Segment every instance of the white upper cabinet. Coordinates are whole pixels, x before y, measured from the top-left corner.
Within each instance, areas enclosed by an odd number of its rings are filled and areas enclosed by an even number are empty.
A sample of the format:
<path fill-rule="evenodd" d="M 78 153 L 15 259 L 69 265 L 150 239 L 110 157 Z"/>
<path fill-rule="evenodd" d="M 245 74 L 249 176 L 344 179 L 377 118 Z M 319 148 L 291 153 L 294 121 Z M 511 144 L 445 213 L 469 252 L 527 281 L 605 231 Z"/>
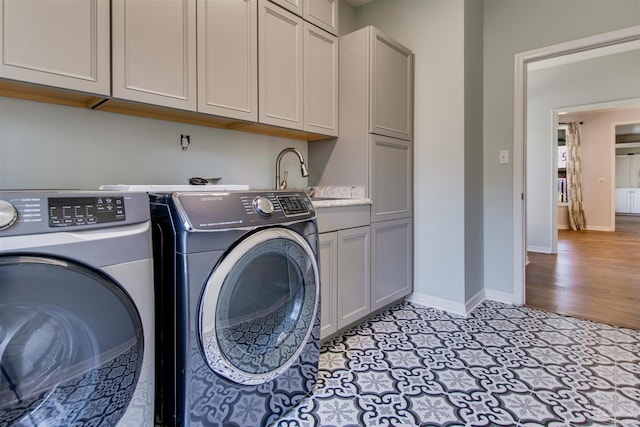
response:
<path fill-rule="evenodd" d="M 197 16 L 198 24 L 198 111 L 248 121 L 257 121 L 258 86 L 257 43 L 257 0 L 198 0 Z"/>
<path fill-rule="evenodd" d="M 112 49 L 113 97 L 163 106 L 196 111 L 196 4 L 194 0 L 167 0 L 152 2 L 145 0 L 112 0 L 112 35 L 113 45 Z"/>
<path fill-rule="evenodd" d="M 339 0 L 303 0 L 303 18 L 309 22 L 312 23 L 336 36 L 338 35 L 338 10 Z"/>
<path fill-rule="evenodd" d="M 260 0 L 258 17 L 259 40 L 259 122 L 292 129 L 303 130 L 303 20 L 299 17 L 284 9 L 265 0 Z"/>
<path fill-rule="evenodd" d="M 371 71 L 369 132 L 377 134 L 408 140 L 412 139 L 413 115 L 413 56 L 410 50 L 389 38 L 374 27 L 368 27 L 370 31 L 370 67 Z"/>
<path fill-rule="evenodd" d="M 304 26 L 304 130 L 310 132 L 333 136 L 338 136 L 338 38 L 306 22 Z"/>
<path fill-rule="evenodd" d="M 33 0 L 29 1 L 17 0 L 0 0 L 0 77 L 10 79 L 103 95 L 110 95 L 109 41 L 110 37 L 109 21 L 110 17 L 108 0 L 71 0 L 61 1 Z"/>

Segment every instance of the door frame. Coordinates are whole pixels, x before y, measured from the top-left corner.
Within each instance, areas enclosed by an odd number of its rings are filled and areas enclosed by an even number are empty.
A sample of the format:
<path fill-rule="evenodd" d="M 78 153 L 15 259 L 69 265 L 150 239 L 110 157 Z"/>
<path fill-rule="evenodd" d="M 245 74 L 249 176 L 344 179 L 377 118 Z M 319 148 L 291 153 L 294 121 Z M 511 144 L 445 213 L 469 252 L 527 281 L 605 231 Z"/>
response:
<path fill-rule="evenodd" d="M 636 40 L 640 40 L 640 25 L 613 31 L 516 54 L 514 60 L 514 131 L 513 156 L 514 160 L 513 173 L 513 266 L 513 303 L 517 305 L 524 305 L 525 301 L 526 232 L 526 153 L 525 147 L 526 141 L 527 65 L 533 62 L 586 51 Z"/>

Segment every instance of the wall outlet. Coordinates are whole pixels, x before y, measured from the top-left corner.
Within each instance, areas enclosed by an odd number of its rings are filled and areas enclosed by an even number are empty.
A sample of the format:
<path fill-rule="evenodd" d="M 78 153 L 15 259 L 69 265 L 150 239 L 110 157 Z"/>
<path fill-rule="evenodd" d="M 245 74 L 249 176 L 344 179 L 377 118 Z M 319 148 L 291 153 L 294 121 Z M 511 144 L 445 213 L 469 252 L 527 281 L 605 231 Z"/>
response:
<path fill-rule="evenodd" d="M 499 153 L 499 163 L 502 164 L 508 164 L 509 162 L 509 151 L 507 150 L 500 150 Z"/>
<path fill-rule="evenodd" d="M 180 144 L 182 151 L 187 151 L 190 145 L 190 135 L 181 134 L 180 137 Z"/>
<path fill-rule="evenodd" d="M 598 177 L 598 182 L 601 183 L 605 183 L 606 181 L 606 179 L 602 177 L 600 177 L 599 179 Z"/>

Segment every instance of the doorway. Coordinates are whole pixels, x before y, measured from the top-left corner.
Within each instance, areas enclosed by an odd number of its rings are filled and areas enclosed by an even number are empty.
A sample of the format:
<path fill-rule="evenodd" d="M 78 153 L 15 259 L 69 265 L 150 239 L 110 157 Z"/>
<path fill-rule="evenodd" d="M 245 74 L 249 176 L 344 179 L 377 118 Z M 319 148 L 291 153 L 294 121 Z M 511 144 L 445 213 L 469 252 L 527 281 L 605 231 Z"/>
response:
<path fill-rule="evenodd" d="M 564 61 L 568 64 L 584 58 L 597 49 L 608 47 L 619 47 L 629 43 L 640 43 L 640 26 L 625 29 L 573 41 L 516 55 L 515 60 L 514 125 L 514 175 L 513 179 L 514 255 L 514 278 L 513 303 L 521 305 L 525 303 L 525 268 L 527 241 L 527 219 L 526 215 L 529 196 L 526 191 L 526 161 L 528 153 L 527 140 L 528 113 L 527 106 L 527 71 L 528 65 L 538 61 L 554 59 Z M 551 209 L 551 198 L 546 201 L 547 209 Z M 550 165 L 548 169 L 548 177 L 553 176 Z M 633 90 L 626 93 L 635 93 Z M 546 164 L 551 165 L 550 161 Z"/>

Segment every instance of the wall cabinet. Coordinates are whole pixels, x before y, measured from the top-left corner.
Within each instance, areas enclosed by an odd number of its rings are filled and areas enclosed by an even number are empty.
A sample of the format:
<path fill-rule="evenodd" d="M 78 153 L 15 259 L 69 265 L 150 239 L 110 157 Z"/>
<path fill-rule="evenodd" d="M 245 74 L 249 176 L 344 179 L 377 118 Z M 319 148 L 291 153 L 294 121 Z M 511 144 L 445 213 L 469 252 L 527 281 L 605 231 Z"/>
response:
<path fill-rule="evenodd" d="M 371 223 L 371 310 L 374 311 L 394 302 L 412 293 L 412 229 L 411 218 Z"/>
<path fill-rule="evenodd" d="M 197 108 L 200 112 L 254 122 L 258 120 L 258 75 L 257 0 L 238 0 L 230 1 L 208 0 L 198 0 L 197 6 L 198 62 L 198 71 Z"/>
<path fill-rule="evenodd" d="M 197 73 L 196 64 L 196 3 L 190 0 L 168 0 L 152 4 L 144 0 L 112 0 L 112 32 L 113 46 L 112 50 L 113 96 L 117 98 L 194 111 L 196 107 Z"/>
<path fill-rule="evenodd" d="M 371 312 L 370 303 L 370 226 L 365 226 L 320 234 L 321 254 L 321 303 L 322 307 L 321 338 L 325 338 L 329 335 L 366 317 Z"/>
<path fill-rule="evenodd" d="M 304 26 L 304 109 L 303 113 L 304 119 L 303 130 L 331 136 L 338 136 L 338 130 L 338 38 L 310 24 L 305 21 Z"/>
<path fill-rule="evenodd" d="M 259 122 L 294 129 L 303 129 L 303 19 L 280 7 L 265 0 L 260 0 L 259 13 Z"/>
<path fill-rule="evenodd" d="M 410 50 L 386 36 L 375 27 L 367 27 L 369 32 L 371 81 L 370 86 L 370 132 L 391 137 L 409 140 L 412 138 L 413 118 L 413 56 Z"/>
<path fill-rule="evenodd" d="M 0 78 L 4 78 L 102 95 L 109 95 L 111 82 L 110 67 L 110 5 L 108 0 L 68 0 L 63 2 L 39 0 L 34 1 L 2 0 L 0 4 Z"/>
<path fill-rule="evenodd" d="M 260 0 L 259 15 L 259 119 L 261 123 L 335 136 L 338 130 L 338 42 L 336 37 L 304 21 L 298 16 L 266 0 Z"/>
<path fill-rule="evenodd" d="M 640 188 L 616 188 L 615 197 L 615 209 L 616 213 L 631 214 L 640 214 Z"/>
<path fill-rule="evenodd" d="M 339 0 L 269 0 L 274 3 L 301 17 L 305 20 L 325 30 L 334 35 L 338 36 L 338 12 Z"/>

